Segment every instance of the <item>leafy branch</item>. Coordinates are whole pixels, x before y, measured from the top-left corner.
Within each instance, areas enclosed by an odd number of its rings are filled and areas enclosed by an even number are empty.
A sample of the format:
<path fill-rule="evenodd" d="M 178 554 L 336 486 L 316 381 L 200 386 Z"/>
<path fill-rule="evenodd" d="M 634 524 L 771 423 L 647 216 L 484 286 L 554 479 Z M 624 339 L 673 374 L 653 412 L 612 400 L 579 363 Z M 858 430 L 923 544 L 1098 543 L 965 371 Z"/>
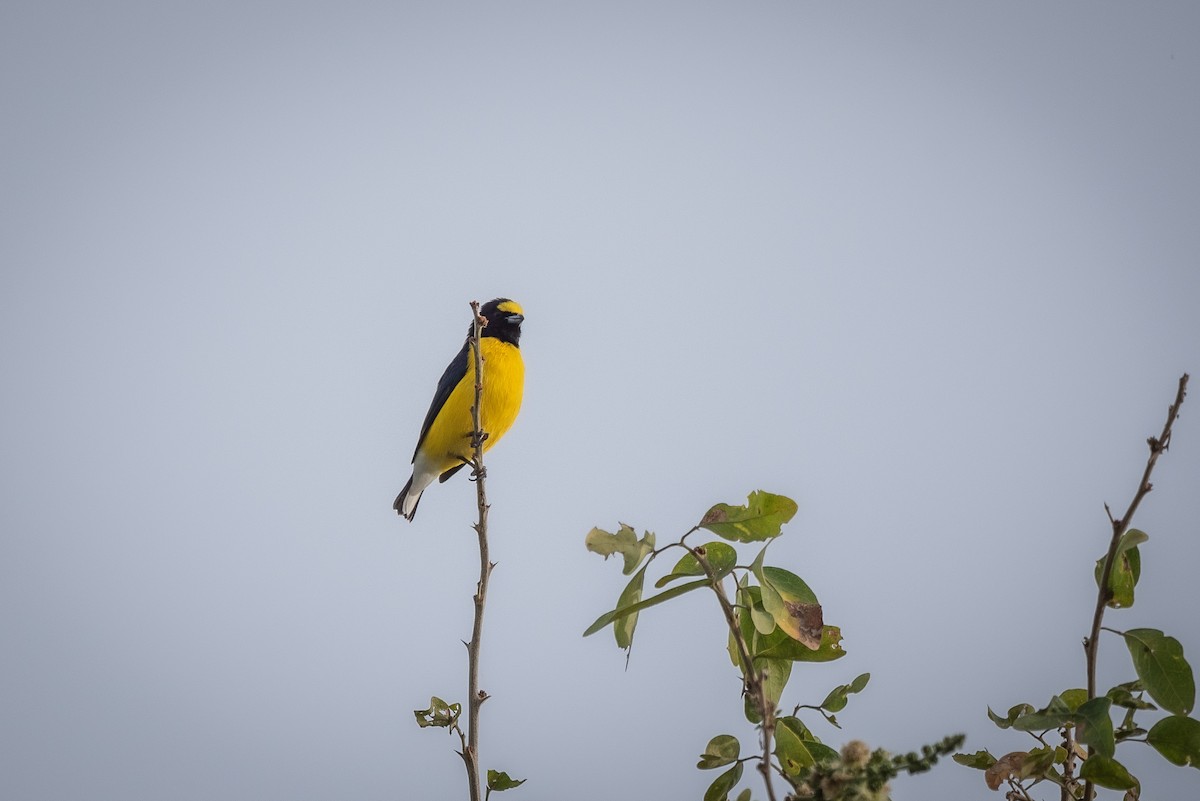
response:
<path fill-rule="evenodd" d="M 1106 503 L 1105 508 L 1112 531 L 1107 550 L 1094 564 L 1097 598 L 1089 636 L 1084 641 L 1086 664 L 1086 688 L 1069 689 L 1052 697 L 1045 707 L 1038 709 L 1023 703 L 1012 707 L 1004 717 L 988 709 L 989 718 L 1000 728 L 1030 733 L 1041 745 L 1027 751 L 1015 751 L 998 758 L 985 750 L 953 757 L 961 764 L 985 771 L 985 781 L 993 791 L 1007 784 L 1009 798 L 1032 801 L 1031 788 L 1044 781 L 1057 785 L 1061 801 L 1092 801 L 1098 787 L 1124 791 L 1127 801 L 1137 801 L 1142 785 L 1115 757 L 1117 745 L 1123 742 L 1146 742 L 1174 765 L 1200 767 L 1200 722 L 1189 716 L 1195 701 L 1195 679 L 1178 641 L 1156 629 L 1143 628 L 1120 631 L 1102 625 L 1106 610 L 1132 607 L 1135 588 L 1141 576 L 1140 546 L 1150 539 L 1144 532 L 1129 527 L 1136 511 L 1152 487 L 1150 479 L 1159 458 L 1170 446 L 1173 428 L 1186 394 L 1188 374 L 1179 379 L 1176 395 L 1160 434 L 1147 440 L 1150 452 L 1135 494 L 1124 515 L 1116 519 Z M 1101 630 L 1123 637 L 1137 678 L 1099 694 L 1095 683 Z M 1160 709 L 1170 713 L 1147 730 L 1134 717 L 1142 711 Z M 1053 747 L 1044 735 L 1056 731 L 1063 745 Z M 1125 710 L 1116 727 L 1111 714 L 1114 710 Z"/>
<path fill-rule="evenodd" d="M 705 792 L 705 801 L 726 801 L 742 777 L 746 762 L 756 763 L 769 801 L 777 801 L 776 781 L 782 779 L 788 786 L 787 798 L 820 801 L 887 798 L 887 781 L 901 773 L 922 771 L 962 744 L 959 736 L 897 758 L 856 741 L 838 752 L 821 741 L 798 716 L 801 709 L 817 710 L 832 726 L 851 695 L 863 691 L 871 677 L 867 673 L 831 690 L 820 704 L 798 704 L 791 715 L 779 715 L 781 698 L 795 663 L 832 661 L 844 655 L 839 628 L 824 623 L 823 609 L 808 584 L 789 570 L 764 564 L 767 547 L 798 510 L 794 500 L 756 490 L 741 507 L 717 503 L 677 541 L 658 549 L 654 533 L 647 532 L 640 538 L 632 527 L 621 523 L 616 533 L 595 528 L 586 536 L 586 548 L 603 556 L 621 555 L 624 575 L 633 575 L 620 594 L 615 608 L 599 617 L 584 633 L 586 637 L 612 625 L 617 646 L 630 650 L 640 612 L 705 586 L 714 593 L 728 628 L 727 652 L 742 678 L 743 712 L 759 733 L 755 753 L 743 757 L 740 740 L 727 733 L 711 738 L 696 767 L 705 770 L 724 768 Z M 659 593 L 643 599 L 646 570 L 656 558 L 674 548 L 685 552 L 672 569 L 654 584 Z M 751 564 L 739 563 L 736 547 L 728 543 L 765 543 Z M 722 539 L 691 546 L 686 539 L 703 528 Z M 749 801 L 751 791 L 747 787 L 737 797 L 737 801 Z"/>

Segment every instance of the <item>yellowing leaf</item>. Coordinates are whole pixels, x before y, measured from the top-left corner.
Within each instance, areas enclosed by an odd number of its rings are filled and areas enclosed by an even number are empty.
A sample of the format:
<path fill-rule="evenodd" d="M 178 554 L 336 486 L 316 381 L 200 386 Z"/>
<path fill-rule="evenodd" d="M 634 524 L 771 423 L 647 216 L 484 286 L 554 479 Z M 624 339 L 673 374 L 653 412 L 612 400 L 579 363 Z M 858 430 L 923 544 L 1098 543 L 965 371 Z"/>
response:
<path fill-rule="evenodd" d="M 762 600 L 764 609 L 772 616 L 776 624 L 791 637 L 813 651 L 820 647 L 824 623 L 822 609 L 815 595 L 803 580 L 786 570 L 776 567 L 764 566 L 755 573 L 762 587 Z"/>
<path fill-rule="evenodd" d="M 630 575 L 645 557 L 654 550 L 656 536 L 651 532 L 646 532 L 642 538 L 638 540 L 635 529 L 622 522 L 617 533 L 611 533 L 599 528 L 594 528 L 585 536 L 585 545 L 587 549 L 602 556 L 606 559 L 611 555 L 618 553 L 624 557 L 623 574 Z"/>

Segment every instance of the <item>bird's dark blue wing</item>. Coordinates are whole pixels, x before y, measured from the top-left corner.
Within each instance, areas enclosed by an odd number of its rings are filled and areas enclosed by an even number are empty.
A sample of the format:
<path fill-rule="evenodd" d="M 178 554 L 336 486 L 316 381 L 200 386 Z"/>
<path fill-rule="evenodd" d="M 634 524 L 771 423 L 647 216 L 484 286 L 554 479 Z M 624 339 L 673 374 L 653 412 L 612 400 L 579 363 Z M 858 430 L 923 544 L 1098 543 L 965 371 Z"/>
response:
<path fill-rule="evenodd" d="M 465 376 L 467 371 L 469 342 L 464 342 L 463 347 L 448 365 L 439 382 L 433 399 L 424 421 L 413 457 L 414 462 L 424 440 L 434 421 L 454 389 Z"/>

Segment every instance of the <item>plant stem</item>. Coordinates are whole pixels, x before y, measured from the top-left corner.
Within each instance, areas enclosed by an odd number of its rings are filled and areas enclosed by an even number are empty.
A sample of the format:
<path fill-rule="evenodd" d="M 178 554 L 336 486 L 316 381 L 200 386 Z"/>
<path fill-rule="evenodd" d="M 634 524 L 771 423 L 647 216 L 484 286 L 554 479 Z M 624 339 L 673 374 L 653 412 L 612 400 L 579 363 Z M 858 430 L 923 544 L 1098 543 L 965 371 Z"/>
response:
<path fill-rule="evenodd" d="M 1060 801 L 1070 801 L 1074 798 L 1072 790 L 1077 786 L 1074 774 L 1076 759 L 1073 728 L 1068 727 L 1064 733 L 1064 748 L 1067 755 L 1063 765 L 1063 781 L 1060 787 Z"/>
<path fill-rule="evenodd" d="M 480 346 L 481 331 L 487 321 L 479 315 L 479 302 L 472 301 L 473 326 L 470 341 L 470 348 L 474 359 L 475 393 L 472 414 L 473 477 L 477 490 L 478 521 L 473 525 L 478 537 L 480 564 L 480 573 L 474 600 L 474 619 L 471 639 L 468 646 L 468 735 L 462 756 L 466 765 L 471 801 L 480 801 L 479 734 L 479 715 L 482 704 L 489 696 L 479 689 L 479 667 L 483 619 L 489 578 L 494 565 L 490 562 L 487 535 L 488 506 L 484 481 L 486 472 L 483 461 L 483 446 L 486 435 L 482 428 L 481 411 L 483 388 L 483 359 Z"/>
<path fill-rule="evenodd" d="M 1185 397 L 1189 376 L 1186 372 L 1180 377 L 1174 403 L 1169 407 L 1166 421 L 1160 435 L 1147 440 L 1150 452 L 1141 480 L 1132 500 L 1124 515 L 1114 519 L 1109 511 L 1112 533 L 1099 582 L 1099 587 L 1090 635 L 1085 641 L 1088 701 L 1096 697 L 1096 668 L 1098 653 L 1099 638 L 1104 612 L 1112 595 L 1109 585 L 1118 547 L 1122 536 L 1129 527 L 1135 513 L 1144 497 L 1152 490 L 1150 478 L 1159 456 L 1169 448 L 1173 426 Z M 1094 785 L 1090 780 L 1085 783 L 1084 801 L 1090 801 L 1094 794 Z M 1089 756 L 1092 750 L 1089 746 Z"/>
<path fill-rule="evenodd" d="M 763 776 L 769 801 L 776 801 L 771 772 L 771 746 L 775 724 L 775 709 L 767 699 L 762 672 L 755 667 L 734 608 L 726 594 L 722 582 L 716 575 L 701 549 L 695 549 L 684 545 L 704 569 L 710 585 L 718 599 L 731 633 L 735 641 L 742 664 L 746 691 L 757 707 L 762 720 L 761 727 L 762 756 L 760 760 L 759 769 Z"/>

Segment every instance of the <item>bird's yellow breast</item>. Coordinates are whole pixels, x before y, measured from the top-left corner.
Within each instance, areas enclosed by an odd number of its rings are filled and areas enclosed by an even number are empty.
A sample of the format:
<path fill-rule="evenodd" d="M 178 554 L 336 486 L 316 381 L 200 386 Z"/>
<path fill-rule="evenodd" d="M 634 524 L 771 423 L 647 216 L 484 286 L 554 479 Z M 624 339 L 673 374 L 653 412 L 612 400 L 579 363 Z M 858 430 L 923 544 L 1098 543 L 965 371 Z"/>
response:
<path fill-rule="evenodd" d="M 484 380 L 481 416 L 482 427 L 488 436 L 484 443 L 485 451 L 497 443 L 514 423 L 522 403 L 525 365 L 518 347 L 491 337 L 483 337 L 481 341 L 481 350 L 484 361 L 483 376 Z M 471 410 L 474 400 L 475 368 L 473 352 L 468 351 L 467 372 L 452 391 L 427 433 L 420 450 L 432 460 L 439 460 L 439 473 L 450 469 L 472 457 L 471 440 L 473 425 Z"/>

